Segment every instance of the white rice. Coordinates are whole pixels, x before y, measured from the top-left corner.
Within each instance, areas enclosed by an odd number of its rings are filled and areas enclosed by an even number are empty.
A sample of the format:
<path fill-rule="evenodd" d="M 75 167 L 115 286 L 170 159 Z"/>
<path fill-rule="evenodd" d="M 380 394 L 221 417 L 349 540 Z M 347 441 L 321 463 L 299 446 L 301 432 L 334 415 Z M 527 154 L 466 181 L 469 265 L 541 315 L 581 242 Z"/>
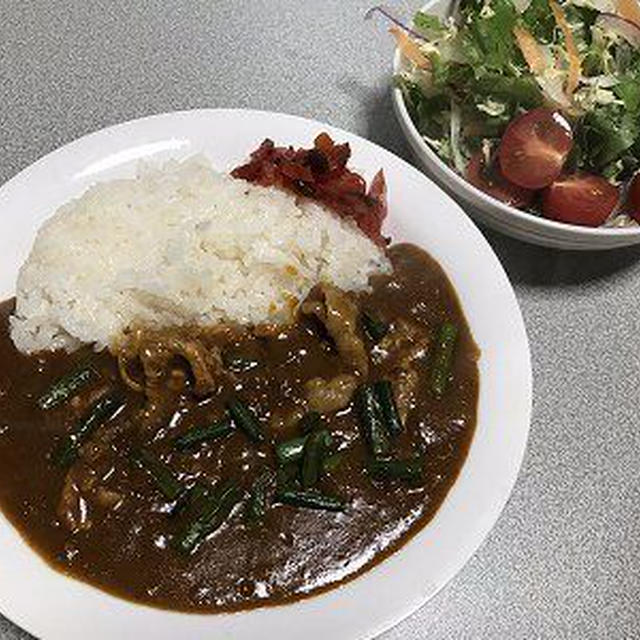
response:
<path fill-rule="evenodd" d="M 16 311 L 11 320 L 11 335 L 18 350 L 28 353 L 58 349 L 72 350 L 84 343 L 96 343 L 97 349 L 114 344 L 128 326 L 145 325 L 155 328 L 188 324 L 210 325 L 224 320 L 242 323 L 285 322 L 314 285 L 325 280 L 345 290 L 365 290 L 370 274 L 391 269 L 383 251 L 361 233 L 357 227 L 316 204 L 300 201 L 276 189 L 256 186 L 215 172 L 203 157 L 195 157 L 182 162 L 172 161 L 161 167 L 142 167 L 137 178 L 101 183 L 89 189 L 83 196 L 61 207 L 40 229 L 29 256 L 18 277 Z"/>

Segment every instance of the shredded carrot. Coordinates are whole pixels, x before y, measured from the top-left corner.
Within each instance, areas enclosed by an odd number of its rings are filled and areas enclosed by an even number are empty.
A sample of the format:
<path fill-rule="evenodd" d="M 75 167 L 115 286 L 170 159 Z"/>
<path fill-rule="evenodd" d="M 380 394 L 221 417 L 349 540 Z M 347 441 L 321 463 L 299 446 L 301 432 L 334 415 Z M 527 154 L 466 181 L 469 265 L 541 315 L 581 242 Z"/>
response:
<path fill-rule="evenodd" d="M 544 72 L 547 65 L 544 55 L 539 45 L 531 33 L 523 27 L 517 26 L 512 30 L 521 51 L 532 73 L 538 75 Z"/>
<path fill-rule="evenodd" d="M 578 85 L 581 72 L 581 64 L 580 59 L 573 35 L 572 31 L 560 6 L 555 0 L 548 0 L 555 19 L 558 26 L 562 31 L 565 37 L 566 51 L 569 63 L 569 70 L 566 89 L 569 99 Z"/>
<path fill-rule="evenodd" d="M 640 6 L 637 0 L 617 0 L 617 12 L 619 16 L 633 23 L 640 28 Z"/>
<path fill-rule="evenodd" d="M 398 27 L 394 26 L 389 29 L 391 34 L 395 37 L 396 43 L 403 55 L 417 66 L 425 69 L 431 66 L 430 60 L 424 55 L 417 44 L 402 30 Z"/>

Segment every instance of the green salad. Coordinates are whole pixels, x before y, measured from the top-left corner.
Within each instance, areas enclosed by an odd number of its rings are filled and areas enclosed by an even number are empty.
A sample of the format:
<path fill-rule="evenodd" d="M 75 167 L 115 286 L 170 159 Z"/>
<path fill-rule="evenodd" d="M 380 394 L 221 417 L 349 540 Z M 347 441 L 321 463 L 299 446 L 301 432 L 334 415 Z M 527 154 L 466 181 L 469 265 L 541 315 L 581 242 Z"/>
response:
<path fill-rule="evenodd" d="M 396 78 L 411 117 L 421 136 L 445 162 L 479 188 L 506 203 L 567 223 L 595 226 L 606 224 L 635 224 L 634 217 L 640 220 L 640 185 L 632 184 L 640 165 L 640 7 L 637 0 L 462 0 L 455 14 L 446 20 L 422 11 L 415 14 L 412 26 L 405 26 L 384 8 L 375 8 L 394 22 L 391 30 L 404 57 L 404 69 Z"/>

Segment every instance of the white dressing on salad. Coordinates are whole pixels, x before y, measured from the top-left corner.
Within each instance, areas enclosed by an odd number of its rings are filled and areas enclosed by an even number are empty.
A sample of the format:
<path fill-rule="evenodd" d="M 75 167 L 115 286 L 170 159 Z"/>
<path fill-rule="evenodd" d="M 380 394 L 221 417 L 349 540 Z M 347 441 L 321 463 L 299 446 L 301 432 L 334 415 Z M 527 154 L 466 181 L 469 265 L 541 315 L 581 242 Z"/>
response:
<path fill-rule="evenodd" d="M 507 109 L 506 103 L 487 98 L 484 102 L 480 102 L 476 105 L 478 110 L 487 114 L 490 116 L 500 116 L 506 113 Z"/>

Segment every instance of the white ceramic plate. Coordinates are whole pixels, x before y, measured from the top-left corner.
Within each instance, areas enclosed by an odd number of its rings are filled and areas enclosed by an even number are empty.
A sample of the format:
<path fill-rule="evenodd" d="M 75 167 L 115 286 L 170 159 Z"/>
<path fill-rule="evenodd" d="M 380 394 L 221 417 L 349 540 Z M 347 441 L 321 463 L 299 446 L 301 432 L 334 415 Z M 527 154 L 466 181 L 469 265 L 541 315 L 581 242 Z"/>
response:
<path fill-rule="evenodd" d="M 402 130 L 412 149 L 413 153 L 428 175 L 455 197 L 466 204 L 470 214 L 479 221 L 506 234 L 525 241 L 555 248 L 579 250 L 595 250 L 616 248 L 640 243 L 640 225 L 623 228 L 592 228 L 558 222 L 528 213 L 502 203 L 470 184 L 443 161 L 424 140 L 411 120 L 400 89 L 396 87 L 393 91 L 394 110 Z M 450 15 L 453 7 L 458 4 L 458 0 L 432 0 L 424 6 L 424 10 L 444 17 Z M 393 65 L 394 75 L 403 68 L 403 57 L 396 49 Z"/>
<path fill-rule="evenodd" d="M 226 171 L 241 161 L 267 136 L 279 143 L 308 146 L 319 131 L 327 131 L 338 141 L 349 141 L 353 151 L 352 164 L 369 179 L 382 166 L 389 185 L 390 217 L 386 230 L 396 241 L 407 240 L 422 246 L 439 261 L 456 288 L 474 336 L 481 349 L 478 424 L 469 455 L 459 477 L 433 521 L 398 552 L 362 576 L 330 592 L 294 604 L 233 614 L 201 615 L 175 613 L 129 603 L 51 570 L 24 542 L 4 518 L 0 515 L 0 612 L 40 638 L 49 639 L 176 638 L 231 638 L 238 640 L 257 638 L 353 639 L 372 637 L 404 618 L 434 595 L 464 564 L 481 543 L 500 514 L 515 481 L 525 448 L 530 419 L 531 379 L 529 349 L 520 311 L 508 279 L 488 244 L 459 207 L 420 172 L 383 149 L 363 139 L 324 124 L 280 114 L 235 110 L 201 110 L 166 114 L 129 122 L 88 135 L 46 156 L 0 188 L 3 233 L 0 237 L 0 299 L 13 295 L 15 279 L 40 223 L 65 201 L 82 193 L 91 183 L 132 174 L 139 159 L 159 161 L 204 152 L 218 169 Z"/>

